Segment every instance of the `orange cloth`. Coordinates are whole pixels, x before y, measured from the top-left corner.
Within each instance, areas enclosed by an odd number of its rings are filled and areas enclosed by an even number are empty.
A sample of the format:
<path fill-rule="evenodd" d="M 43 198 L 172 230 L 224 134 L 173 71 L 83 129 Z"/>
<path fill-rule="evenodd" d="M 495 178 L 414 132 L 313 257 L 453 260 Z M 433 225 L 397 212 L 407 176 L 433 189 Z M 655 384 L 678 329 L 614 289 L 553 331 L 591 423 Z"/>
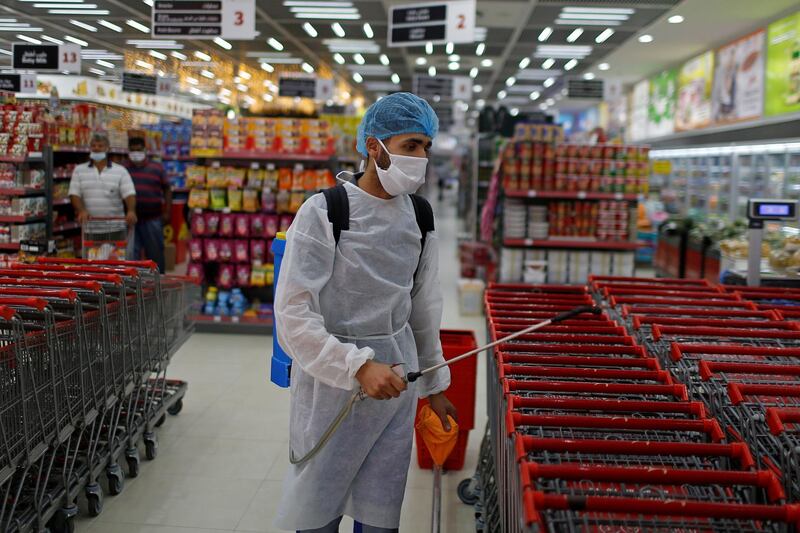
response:
<path fill-rule="evenodd" d="M 417 423 L 415 427 L 422 437 L 435 464 L 439 466 L 443 465 L 457 443 L 458 431 L 458 425 L 454 419 L 448 415 L 448 418 L 452 429 L 448 432 L 443 429 L 441 420 L 437 414 L 431 409 L 430 405 L 424 405 L 418 415 Z"/>

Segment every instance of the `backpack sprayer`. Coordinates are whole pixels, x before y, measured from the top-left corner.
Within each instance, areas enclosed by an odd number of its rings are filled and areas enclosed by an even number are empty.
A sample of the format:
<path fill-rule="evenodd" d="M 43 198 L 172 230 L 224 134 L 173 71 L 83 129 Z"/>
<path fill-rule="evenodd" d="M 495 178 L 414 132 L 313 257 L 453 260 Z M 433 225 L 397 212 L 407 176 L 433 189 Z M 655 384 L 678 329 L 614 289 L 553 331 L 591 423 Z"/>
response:
<path fill-rule="evenodd" d="M 403 379 L 408 383 L 412 383 L 424 375 L 434 372 L 439 369 L 480 353 L 501 344 L 548 326 L 571 318 L 584 313 L 598 314 L 602 311 L 599 307 L 587 306 L 581 306 L 559 314 L 550 319 L 539 322 L 521 330 L 444 362 L 422 370 L 408 373 Z M 360 389 L 355 391 L 348 402 L 342 409 L 323 434 L 319 441 L 310 451 L 300 458 L 296 458 L 290 447 L 290 462 L 294 465 L 300 465 L 310 460 L 322 450 L 351 411 L 356 402 L 369 397 Z"/>

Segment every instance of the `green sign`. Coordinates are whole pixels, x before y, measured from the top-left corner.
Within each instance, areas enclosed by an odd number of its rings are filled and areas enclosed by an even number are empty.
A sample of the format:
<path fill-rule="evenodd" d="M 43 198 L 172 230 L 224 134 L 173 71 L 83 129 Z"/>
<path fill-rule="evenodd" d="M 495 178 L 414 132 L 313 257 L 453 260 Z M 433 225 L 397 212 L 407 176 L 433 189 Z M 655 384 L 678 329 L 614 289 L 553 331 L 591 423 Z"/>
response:
<path fill-rule="evenodd" d="M 674 130 L 678 75 L 676 69 L 665 71 L 650 79 L 649 88 L 647 138 L 653 138 L 672 134 Z"/>
<path fill-rule="evenodd" d="M 769 25 L 767 33 L 767 53 L 765 105 L 765 114 L 768 116 L 800 111 L 800 11 Z"/>

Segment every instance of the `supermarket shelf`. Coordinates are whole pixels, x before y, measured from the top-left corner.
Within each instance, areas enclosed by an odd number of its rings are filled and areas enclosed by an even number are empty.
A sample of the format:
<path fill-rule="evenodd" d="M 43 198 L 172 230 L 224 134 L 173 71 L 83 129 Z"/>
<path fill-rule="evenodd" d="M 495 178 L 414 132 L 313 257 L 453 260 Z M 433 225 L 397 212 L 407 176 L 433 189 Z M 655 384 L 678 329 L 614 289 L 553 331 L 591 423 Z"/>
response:
<path fill-rule="evenodd" d="M 191 315 L 187 318 L 195 323 L 195 331 L 203 333 L 228 333 L 259 334 L 272 334 L 273 319 L 269 318 L 226 317 L 205 315 Z"/>
<path fill-rule="evenodd" d="M 80 224 L 76 222 L 67 222 L 62 224 L 54 226 L 53 231 L 54 233 L 59 232 L 64 232 L 80 228 Z"/>
<path fill-rule="evenodd" d="M 66 199 L 55 200 L 53 201 L 53 205 L 71 205 L 71 200 L 68 198 L 64 198 Z"/>
<path fill-rule="evenodd" d="M 0 197 L 12 197 L 44 195 L 44 190 L 37 188 L 6 188 L 0 187 Z"/>
<path fill-rule="evenodd" d="M 614 193 L 598 192 L 576 191 L 549 191 L 527 190 L 506 190 L 505 195 L 510 198 L 533 198 L 573 200 L 615 200 L 642 201 L 645 195 L 633 193 Z"/>
<path fill-rule="evenodd" d="M 0 223 L 28 223 L 44 221 L 46 217 L 43 215 L 34 216 L 14 215 L 0 215 Z"/>
<path fill-rule="evenodd" d="M 41 152 L 32 152 L 24 156 L 12 156 L 6 155 L 0 156 L 0 162 L 13 163 L 36 162 L 43 162 L 43 157 Z"/>
<path fill-rule="evenodd" d="M 642 246 L 640 243 L 624 241 L 614 242 L 575 240 L 570 240 L 548 239 L 544 240 L 526 239 L 504 239 L 504 246 L 509 247 L 538 248 L 556 248 L 597 250 L 622 251 L 635 250 Z"/>
<path fill-rule="evenodd" d="M 168 156 L 157 154 L 153 155 L 161 157 L 162 162 L 173 161 L 195 161 L 198 157 L 188 156 Z"/>
<path fill-rule="evenodd" d="M 299 154 L 275 153 L 248 151 L 229 151 L 220 155 L 212 156 L 198 156 L 195 158 L 204 159 L 214 159 L 219 160 L 240 159 L 274 161 L 316 162 L 329 162 L 335 155 Z"/>
<path fill-rule="evenodd" d="M 186 187 L 173 187 L 172 190 L 175 193 L 188 193 L 191 189 L 192 188 Z"/>
<path fill-rule="evenodd" d="M 0 251 L 18 251 L 20 247 L 20 243 L 18 242 L 0 242 Z"/>

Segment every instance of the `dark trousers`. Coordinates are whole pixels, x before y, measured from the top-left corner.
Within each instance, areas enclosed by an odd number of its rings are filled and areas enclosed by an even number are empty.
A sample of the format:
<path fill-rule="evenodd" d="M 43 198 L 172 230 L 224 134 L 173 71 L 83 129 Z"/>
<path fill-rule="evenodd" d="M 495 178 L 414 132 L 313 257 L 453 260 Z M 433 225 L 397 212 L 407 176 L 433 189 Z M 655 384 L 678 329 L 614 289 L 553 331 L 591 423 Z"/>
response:
<path fill-rule="evenodd" d="M 135 228 L 133 252 L 132 259 L 137 260 L 141 258 L 143 251 L 146 258 L 153 261 L 158 265 L 159 271 L 163 274 L 165 270 L 164 239 L 162 222 L 160 218 L 138 221 Z"/>

